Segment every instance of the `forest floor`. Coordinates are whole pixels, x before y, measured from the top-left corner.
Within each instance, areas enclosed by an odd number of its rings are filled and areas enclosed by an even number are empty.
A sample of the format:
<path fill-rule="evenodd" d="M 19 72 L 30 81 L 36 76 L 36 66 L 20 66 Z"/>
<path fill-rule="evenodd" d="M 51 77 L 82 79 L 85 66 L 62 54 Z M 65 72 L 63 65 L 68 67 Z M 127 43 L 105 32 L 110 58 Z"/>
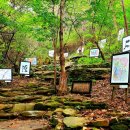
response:
<path fill-rule="evenodd" d="M 79 113 L 83 116 L 88 115 L 86 116 L 92 117 L 90 118 L 94 120 L 99 118 L 108 119 L 109 119 L 113 117 L 119 117 L 117 116 L 127 117 L 129 116 L 130 118 L 130 102 L 129 98 L 130 96 L 128 94 L 128 101 L 126 104 L 125 99 L 125 89 L 116 89 L 114 98 L 115 99 L 111 100 L 112 96 L 112 87 L 110 84 L 109 79 L 109 75 L 106 79 L 97 81 L 93 84 L 92 89 L 91 97 L 88 97 L 84 95 L 78 94 L 72 94 L 70 93 L 62 97 L 70 97 L 76 99 L 86 100 L 90 100 L 96 102 L 103 102 L 107 104 L 109 108 L 100 110 L 98 109 L 93 110 L 89 109 L 87 110 L 83 110 Z M 1 121 L 0 122 L 0 130 L 42 130 L 42 126 L 46 126 L 48 127 L 44 130 L 51 130 L 48 120 L 42 118 L 40 119 L 24 119 L 16 118 L 16 119 Z M 20 88 L 24 89 L 24 85 L 25 87 L 29 82 L 33 82 L 34 83 L 39 84 L 39 81 L 37 79 L 33 78 L 26 78 L 14 77 L 14 79 L 12 83 L 6 86 L 3 87 L 8 88 Z M 40 84 L 47 84 L 43 82 L 42 82 Z M 110 113 L 112 114 L 109 114 Z"/>

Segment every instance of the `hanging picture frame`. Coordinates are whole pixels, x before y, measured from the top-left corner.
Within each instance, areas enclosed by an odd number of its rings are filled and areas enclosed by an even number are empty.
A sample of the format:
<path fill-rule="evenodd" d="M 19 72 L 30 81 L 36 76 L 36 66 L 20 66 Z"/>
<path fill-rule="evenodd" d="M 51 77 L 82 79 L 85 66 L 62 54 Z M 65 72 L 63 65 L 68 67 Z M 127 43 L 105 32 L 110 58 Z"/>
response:
<path fill-rule="evenodd" d="M 20 64 L 20 74 L 23 75 L 30 75 L 30 73 L 31 63 L 26 61 L 22 62 Z"/>
<path fill-rule="evenodd" d="M 121 53 L 112 55 L 112 59 L 111 70 L 111 78 L 110 80 L 111 84 L 127 85 L 129 82 L 129 78 L 130 64 L 130 60 L 129 62 L 130 58 L 130 53 L 128 52 L 123 52 L 125 53 Z"/>

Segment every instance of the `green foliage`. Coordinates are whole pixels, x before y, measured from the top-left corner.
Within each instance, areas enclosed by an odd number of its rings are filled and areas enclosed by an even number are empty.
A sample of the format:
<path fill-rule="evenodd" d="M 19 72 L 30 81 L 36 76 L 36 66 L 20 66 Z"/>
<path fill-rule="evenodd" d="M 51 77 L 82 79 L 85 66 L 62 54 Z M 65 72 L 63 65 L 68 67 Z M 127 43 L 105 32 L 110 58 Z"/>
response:
<path fill-rule="evenodd" d="M 103 63 L 103 60 L 100 58 L 81 58 L 78 60 L 78 64 L 85 65 L 92 65 L 97 64 L 95 65 Z"/>
<path fill-rule="evenodd" d="M 10 48 L 18 52 L 24 52 L 26 57 L 32 57 L 34 56 L 43 58 L 43 62 L 48 56 L 48 50 L 53 49 L 52 40 L 54 38 L 56 38 L 57 32 L 59 29 L 59 13 L 58 15 L 59 5 L 60 1 L 58 0 L 42 0 L 15 0 L 15 2 L 7 0 L 0 0 L 0 32 L 9 32 L 16 31 L 15 36 Z M 67 0 L 65 8 L 64 27 L 64 42 L 67 46 L 76 44 L 78 46 L 83 38 L 85 42 L 85 50 L 83 54 L 89 57 L 89 52 L 90 48 L 96 47 L 92 40 L 99 41 L 107 37 L 107 43 L 105 47 L 101 49 L 104 54 L 106 59 L 109 60 L 111 56 L 111 54 L 120 52 L 122 51 L 121 42 L 117 41 L 117 37 L 119 29 L 124 28 L 124 18 L 120 0 L 111 1 L 109 0 L 88 0 L 90 1 L 82 0 Z M 103 61 L 99 58 L 82 58 L 77 62 L 80 64 L 99 64 Z M 130 1 L 128 0 L 124 1 L 128 23 L 130 20 L 130 7 L 129 9 Z M 1 52 L 5 50 L 3 48 L 5 43 L 0 36 L 0 48 Z M 77 50 L 72 50 L 70 55 L 75 56 L 80 55 L 73 52 Z M 1 54 L 0 59 L 2 58 L 2 52 Z M 54 12 L 52 11 L 54 6 Z M 56 46 L 59 48 L 59 45 Z M 25 50 L 26 47 L 26 52 Z"/>

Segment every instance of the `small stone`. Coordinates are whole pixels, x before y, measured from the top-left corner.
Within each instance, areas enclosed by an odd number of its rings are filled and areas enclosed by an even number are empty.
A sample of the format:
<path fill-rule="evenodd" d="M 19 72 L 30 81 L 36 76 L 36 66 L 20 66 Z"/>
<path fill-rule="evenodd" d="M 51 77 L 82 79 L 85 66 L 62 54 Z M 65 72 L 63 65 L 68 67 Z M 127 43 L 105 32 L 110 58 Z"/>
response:
<path fill-rule="evenodd" d="M 73 116 L 77 114 L 77 111 L 75 109 L 69 108 L 65 108 L 67 109 L 63 110 L 64 115 L 69 116 Z"/>
<path fill-rule="evenodd" d="M 20 114 L 24 117 L 41 117 L 47 112 L 41 111 L 25 111 Z"/>
<path fill-rule="evenodd" d="M 92 126 L 97 127 L 108 127 L 109 125 L 109 120 L 107 119 L 97 119 L 97 120 L 90 123 Z"/>
<path fill-rule="evenodd" d="M 82 126 L 86 123 L 86 119 L 83 117 L 65 117 L 63 121 L 66 126 L 72 128 L 84 127 Z"/>

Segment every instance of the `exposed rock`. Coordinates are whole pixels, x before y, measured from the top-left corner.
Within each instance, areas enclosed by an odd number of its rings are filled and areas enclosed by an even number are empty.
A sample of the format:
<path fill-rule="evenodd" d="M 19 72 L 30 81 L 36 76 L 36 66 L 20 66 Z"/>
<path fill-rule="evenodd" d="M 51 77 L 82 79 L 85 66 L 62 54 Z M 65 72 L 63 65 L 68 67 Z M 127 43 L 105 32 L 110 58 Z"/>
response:
<path fill-rule="evenodd" d="M 58 123 L 55 128 L 55 130 L 64 130 L 64 124 L 62 123 Z"/>
<path fill-rule="evenodd" d="M 107 119 L 96 119 L 96 121 L 91 122 L 91 125 L 95 127 L 108 127 L 109 125 L 109 120 Z"/>
<path fill-rule="evenodd" d="M 123 124 L 117 124 L 113 125 L 109 128 L 111 128 L 111 130 L 128 130 L 128 126 Z"/>
<path fill-rule="evenodd" d="M 52 101 L 54 102 L 41 103 L 39 103 L 35 104 L 34 109 L 35 110 L 44 110 L 51 109 L 55 109 L 60 106 L 62 106 L 62 104 L 58 102 Z"/>
<path fill-rule="evenodd" d="M 43 117 L 43 114 L 44 116 L 46 112 L 44 111 L 25 111 L 20 114 L 24 117 L 37 117 L 35 118 Z"/>
<path fill-rule="evenodd" d="M 86 123 L 86 119 L 83 117 L 65 117 L 63 121 L 66 126 L 70 128 L 84 127 L 82 126 Z"/>
<path fill-rule="evenodd" d="M 59 112 L 63 112 L 64 109 L 60 108 L 56 108 L 54 112 L 55 113 Z"/>
<path fill-rule="evenodd" d="M 35 103 L 21 103 L 19 104 L 15 104 L 13 107 L 12 112 L 17 112 L 30 111 L 34 109 L 34 107 Z"/>
<path fill-rule="evenodd" d="M 67 116 L 73 116 L 77 114 L 77 111 L 75 109 L 69 108 L 67 108 L 63 110 L 63 114 Z"/>
<path fill-rule="evenodd" d="M 16 113 L 8 113 L 0 112 L 0 119 L 6 119 L 15 118 L 19 115 Z"/>

